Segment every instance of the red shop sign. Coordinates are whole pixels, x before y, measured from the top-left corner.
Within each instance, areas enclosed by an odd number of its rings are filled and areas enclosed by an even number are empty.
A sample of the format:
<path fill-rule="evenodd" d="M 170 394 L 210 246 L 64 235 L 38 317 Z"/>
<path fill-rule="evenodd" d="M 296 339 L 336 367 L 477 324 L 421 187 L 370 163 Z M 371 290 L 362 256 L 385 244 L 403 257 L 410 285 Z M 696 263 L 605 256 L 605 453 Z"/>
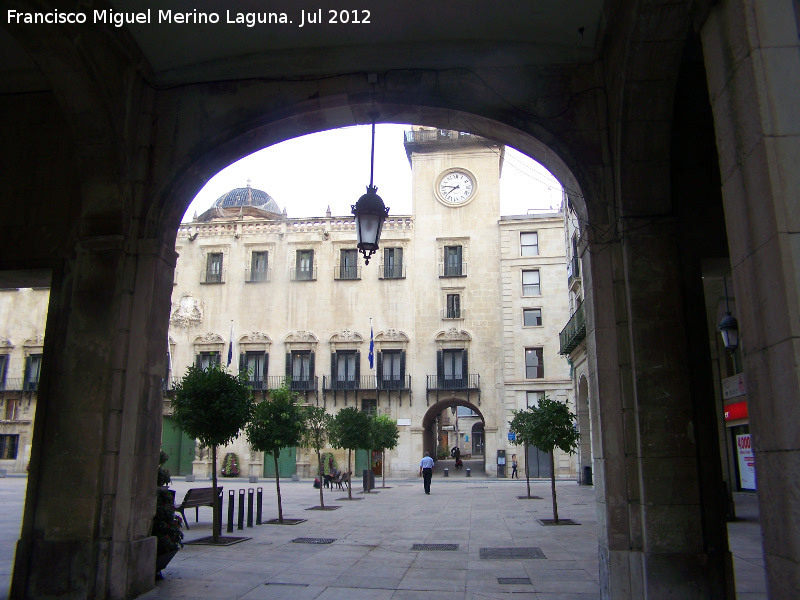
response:
<path fill-rule="evenodd" d="M 743 401 L 724 406 L 724 412 L 725 421 L 739 420 L 748 418 L 748 409 L 746 401 Z"/>

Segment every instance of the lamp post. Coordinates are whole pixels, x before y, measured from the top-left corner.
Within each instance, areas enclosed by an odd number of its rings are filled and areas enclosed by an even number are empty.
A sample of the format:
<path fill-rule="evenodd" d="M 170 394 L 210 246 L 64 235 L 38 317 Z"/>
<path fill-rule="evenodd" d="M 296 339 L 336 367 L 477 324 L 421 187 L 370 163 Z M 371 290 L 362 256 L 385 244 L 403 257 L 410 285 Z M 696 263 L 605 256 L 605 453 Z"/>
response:
<path fill-rule="evenodd" d="M 738 346 L 739 329 L 737 319 L 730 314 L 726 277 L 723 275 L 723 281 L 725 293 L 726 305 L 726 313 L 721 320 L 718 326 L 718 330 L 722 337 L 725 348 L 730 352 L 734 362 L 734 370 L 737 370 L 736 366 L 735 353 Z"/>
<path fill-rule="evenodd" d="M 377 194 L 377 187 L 373 185 L 375 140 L 375 122 L 373 114 L 372 133 L 371 166 L 370 183 L 367 187 L 367 193 L 361 196 L 357 202 L 351 208 L 355 218 L 357 237 L 357 248 L 363 255 L 367 266 L 371 257 L 379 248 L 380 237 L 383 223 L 389 211 L 382 200 Z"/>

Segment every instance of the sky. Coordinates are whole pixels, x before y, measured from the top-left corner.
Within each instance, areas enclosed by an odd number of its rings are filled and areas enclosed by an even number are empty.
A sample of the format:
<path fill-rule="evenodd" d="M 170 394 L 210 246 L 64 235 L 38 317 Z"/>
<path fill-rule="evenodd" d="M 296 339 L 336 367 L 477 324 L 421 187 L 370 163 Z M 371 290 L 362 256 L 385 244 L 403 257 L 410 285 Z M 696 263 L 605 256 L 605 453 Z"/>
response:
<path fill-rule="evenodd" d="M 366 190 L 370 177 L 371 125 L 350 127 L 307 135 L 265 148 L 230 165 L 211 179 L 197 195 L 185 213 L 184 222 L 190 221 L 195 212 L 199 215 L 210 207 L 217 198 L 234 188 L 245 187 L 249 179 L 252 187 L 267 192 L 291 218 L 324 216 L 329 206 L 333 216 L 351 215 L 351 207 Z M 546 210 L 560 207 L 561 186 L 544 167 L 512 148 L 507 147 L 500 184 L 501 215 L 527 214 L 528 209 Z M 378 188 L 378 194 L 390 209 L 389 215 L 407 215 L 411 213 L 411 170 L 403 144 L 403 132 L 410 129 L 410 125 L 380 124 L 376 126 L 375 164 L 374 183 Z"/>

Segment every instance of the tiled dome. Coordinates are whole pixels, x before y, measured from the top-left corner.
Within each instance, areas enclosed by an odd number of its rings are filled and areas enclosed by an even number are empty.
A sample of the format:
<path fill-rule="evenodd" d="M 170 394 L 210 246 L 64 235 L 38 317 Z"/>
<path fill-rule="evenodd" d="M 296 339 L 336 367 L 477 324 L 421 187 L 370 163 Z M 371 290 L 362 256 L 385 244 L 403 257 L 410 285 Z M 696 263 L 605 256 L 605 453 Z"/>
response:
<path fill-rule="evenodd" d="M 271 196 L 262 190 L 253 189 L 248 181 L 247 187 L 233 189 L 219 197 L 213 204 L 213 208 L 233 209 L 248 206 L 254 207 L 271 213 L 280 214 L 281 210 L 277 204 Z"/>

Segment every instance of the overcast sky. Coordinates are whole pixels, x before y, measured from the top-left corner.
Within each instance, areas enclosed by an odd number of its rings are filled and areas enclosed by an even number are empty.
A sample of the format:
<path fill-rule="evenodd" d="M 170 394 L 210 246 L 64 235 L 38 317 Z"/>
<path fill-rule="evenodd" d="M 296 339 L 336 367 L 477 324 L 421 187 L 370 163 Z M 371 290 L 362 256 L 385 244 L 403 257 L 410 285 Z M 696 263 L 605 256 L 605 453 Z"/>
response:
<path fill-rule="evenodd" d="M 246 186 L 249 178 L 253 187 L 267 192 L 291 218 L 323 216 L 329 206 L 333 216 L 351 215 L 351 206 L 366 190 L 369 180 L 371 126 L 356 126 L 299 137 L 264 149 L 234 163 L 213 177 L 197 195 L 186 212 L 184 221 L 189 221 L 194 213 L 200 214 L 212 205 L 217 198 L 234 188 Z M 562 188 L 544 167 L 514 149 L 507 147 L 501 180 L 501 215 L 526 214 L 529 209 L 559 209 Z M 411 211 L 411 171 L 403 144 L 403 132 L 410 129 L 409 125 L 378 124 L 376 130 L 375 171 L 374 182 L 391 215 L 408 215 Z"/>

